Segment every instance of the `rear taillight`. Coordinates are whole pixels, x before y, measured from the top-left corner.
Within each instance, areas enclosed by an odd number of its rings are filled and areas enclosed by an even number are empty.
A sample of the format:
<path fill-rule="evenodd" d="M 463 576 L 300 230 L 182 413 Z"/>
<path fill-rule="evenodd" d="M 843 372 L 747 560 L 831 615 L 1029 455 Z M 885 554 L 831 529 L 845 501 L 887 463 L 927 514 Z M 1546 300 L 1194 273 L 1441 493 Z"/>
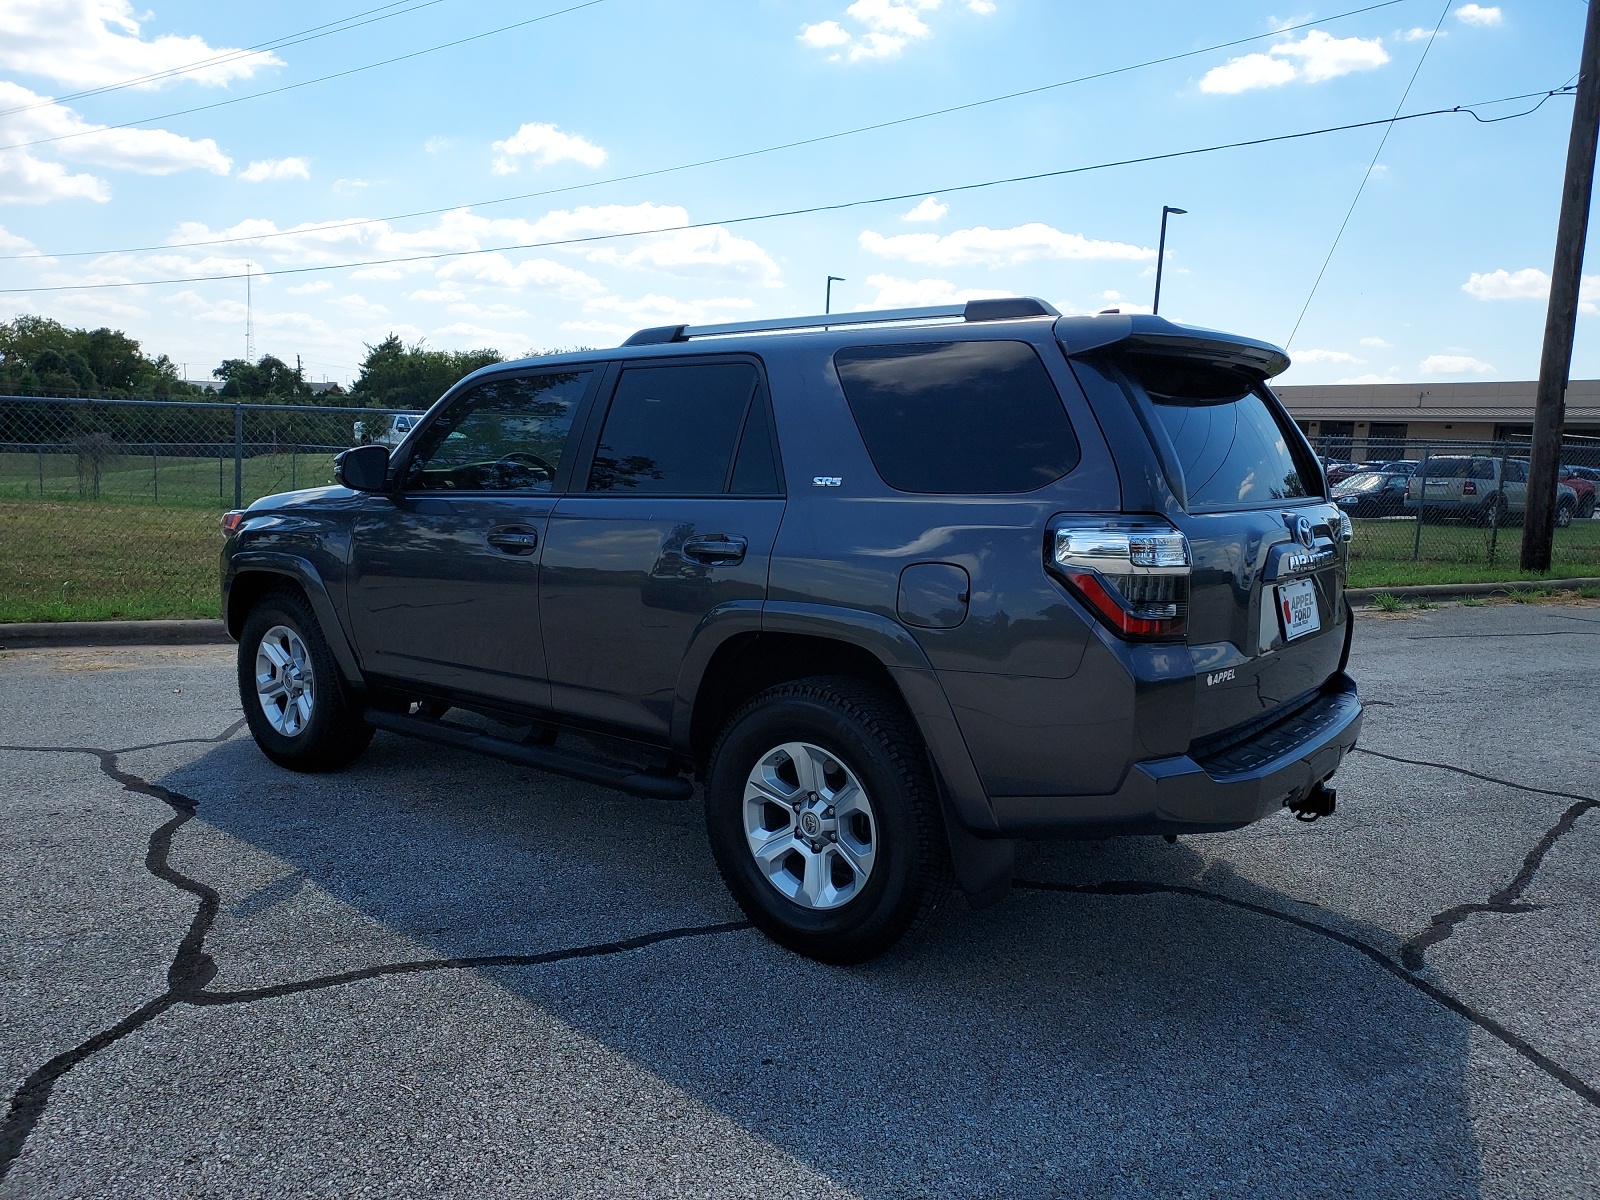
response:
<path fill-rule="evenodd" d="M 1191 562 L 1190 546 L 1182 533 L 1161 521 L 1108 518 L 1081 518 L 1059 523 L 1055 528 L 1049 568 L 1065 581 L 1102 621 L 1122 637 L 1141 640 L 1180 640 L 1185 634 Z"/>
<path fill-rule="evenodd" d="M 1476 484 L 1474 480 L 1465 480 L 1462 486 L 1462 495 L 1472 496 L 1477 494 Z"/>
<path fill-rule="evenodd" d="M 246 512 L 242 510 L 231 510 L 224 513 L 221 519 L 221 527 L 224 537 L 231 537 L 236 534 L 246 518 Z"/>

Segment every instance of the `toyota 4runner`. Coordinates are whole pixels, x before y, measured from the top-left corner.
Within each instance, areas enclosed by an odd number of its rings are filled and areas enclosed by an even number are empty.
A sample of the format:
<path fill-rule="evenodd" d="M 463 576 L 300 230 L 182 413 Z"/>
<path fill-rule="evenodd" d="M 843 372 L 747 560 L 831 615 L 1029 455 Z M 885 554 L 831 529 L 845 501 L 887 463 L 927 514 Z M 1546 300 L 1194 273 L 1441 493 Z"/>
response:
<path fill-rule="evenodd" d="M 1265 383 L 1289 363 L 1272 345 L 1141 316 L 1064 317 L 1037 299 L 1007 299 L 944 307 L 639 331 L 620 348 L 494 365 L 462 379 L 396 448 L 363 445 L 339 456 L 336 486 L 271 496 L 226 517 L 221 583 L 249 728 L 268 758 L 295 771 L 335 770 L 360 754 L 378 729 L 481 752 L 645 796 L 688 799 L 701 780 L 710 845 L 727 886 L 754 923 L 784 945 L 827 962 L 857 962 L 887 949 L 958 885 L 979 904 L 1005 893 L 1017 838 L 1187 834 L 1234 829 L 1285 809 L 1311 820 L 1334 807 L 1328 780 L 1357 739 L 1362 710 L 1346 667 L 1352 629 L 1343 591 L 1351 523 L 1330 500 L 1316 457 Z"/>

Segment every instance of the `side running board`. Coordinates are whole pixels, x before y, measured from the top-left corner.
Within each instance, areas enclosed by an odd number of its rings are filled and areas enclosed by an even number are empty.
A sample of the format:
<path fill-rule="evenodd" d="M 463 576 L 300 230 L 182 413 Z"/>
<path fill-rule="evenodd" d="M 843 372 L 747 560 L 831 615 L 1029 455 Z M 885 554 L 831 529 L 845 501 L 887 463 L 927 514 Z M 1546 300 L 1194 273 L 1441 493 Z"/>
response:
<path fill-rule="evenodd" d="M 688 800 L 694 791 L 691 781 L 681 776 L 652 774 L 628 765 L 609 766 L 547 747 L 529 745 L 425 717 L 397 713 L 369 707 L 362 716 L 366 722 L 379 729 L 478 753 L 647 798 L 665 800 Z"/>

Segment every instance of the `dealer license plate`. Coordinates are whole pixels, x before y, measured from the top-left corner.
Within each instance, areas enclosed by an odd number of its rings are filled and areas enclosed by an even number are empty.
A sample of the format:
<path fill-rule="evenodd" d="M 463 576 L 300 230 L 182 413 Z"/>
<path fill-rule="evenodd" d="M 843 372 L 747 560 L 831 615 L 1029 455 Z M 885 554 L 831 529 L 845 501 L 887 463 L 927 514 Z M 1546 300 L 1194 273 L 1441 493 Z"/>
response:
<path fill-rule="evenodd" d="M 1320 626 L 1314 582 L 1309 579 L 1302 579 L 1277 586 L 1277 598 L 1280 617 L 1282 621 L 1285 640 L 1290 641 L 1319 630 Z"/>

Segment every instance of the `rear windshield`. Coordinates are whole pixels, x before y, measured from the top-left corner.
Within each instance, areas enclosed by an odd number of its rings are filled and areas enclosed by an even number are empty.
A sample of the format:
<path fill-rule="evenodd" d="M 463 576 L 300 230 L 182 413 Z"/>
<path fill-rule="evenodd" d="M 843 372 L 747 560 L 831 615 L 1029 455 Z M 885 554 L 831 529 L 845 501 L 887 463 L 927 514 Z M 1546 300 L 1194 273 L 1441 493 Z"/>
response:
<path fill-rule="evenodd" d="M 1459 457 L 1430 458 L 1418 471 L 1429 478 L 1440 479 L 1493 479 L 1493 468 L 1490 461 Z"/>
<path fill-rule="evenodd" d="M 1017 341 L 961 341 L 902 345 L 850 347 L 836 353 L 834 360 L 844 391 L 873 463 L 885 483 L 899 491 L 940 494 L 1028 492 L 1057 480 L 1078 465 L 1079 446 L 1063 403 L 1032 346 Z"/>
<path fill-rule="evenodd" d="M 1302 466 L 1265 398 L 1247 381 L 1229 372 L 1175 359 L 1148 358 L 1124 364 L 1145 388 L 1178 456 L 1190 508 L 1249 507 L 1320 494 L 1320 482 L 1307 475 L 1309 464 Z"/>

